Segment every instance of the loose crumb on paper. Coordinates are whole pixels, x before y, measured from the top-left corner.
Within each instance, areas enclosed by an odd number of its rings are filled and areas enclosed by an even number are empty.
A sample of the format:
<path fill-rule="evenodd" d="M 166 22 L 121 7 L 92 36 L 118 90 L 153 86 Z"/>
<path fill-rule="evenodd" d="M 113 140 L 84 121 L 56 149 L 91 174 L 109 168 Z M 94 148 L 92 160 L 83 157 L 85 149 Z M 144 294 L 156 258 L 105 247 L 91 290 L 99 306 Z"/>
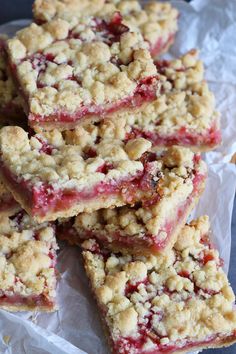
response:
<path fill-rule="evenodd" d="M 3 338 L 4 343 L 7 345 L 9 344 L 11 338 L 12 337 L 8 335 L 4 335 Z"/>

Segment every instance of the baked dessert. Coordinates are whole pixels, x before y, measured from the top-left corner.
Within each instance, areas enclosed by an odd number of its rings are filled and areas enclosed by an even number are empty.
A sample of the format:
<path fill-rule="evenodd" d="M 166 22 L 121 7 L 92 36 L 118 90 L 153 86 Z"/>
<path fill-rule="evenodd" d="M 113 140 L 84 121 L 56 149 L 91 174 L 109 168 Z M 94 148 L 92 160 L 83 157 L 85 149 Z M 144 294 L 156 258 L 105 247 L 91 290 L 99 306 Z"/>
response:
<path fill-rule="evenodd" d="M 4 184 L 0 181 L 0 216 L 11 216 L 15 214 L 19 211 L 21 210 L 21 209 L 20 205 L 16 202 L 12 195 L 6 188 Z"/>
<path fill-rule="evenodd" d="M 83 242 L 83 255 L 86 272 L 90 281 L 93 292 L 97 301 L 110 344 L 112 353 L 128 354 L 179 353 L 184 353 L 205 348 L 214 348 L 228 346 L 236 342 L 236 314 L 234 306 L 235 297 L 225 274 L 222 269 L 222 261 L 219 257 L 218 251 L 213 248 L 209 240 L 209 224 L 207 216 L 194 220 L 183 228 L 173 249 L 162 255 L 139 256 L 123 255 L 119 253 L 112 253 L 103 248 L 94 238 Z"/>
<path fill-rule="evenodd" d="M 91 212 L 103 208 L 132 204 L 140 200 L 147 201 L 158 192 L 159 180 L 163 183 L 168 182 L 161 180 L 163 168 L 163 164 L 173 172 L 172 178 L 178 180 L 177 175 L 187 167 L 186 172 L 195 176 L 197 180 L 204 180 L 206 173 L 204 164 L 199 155 L 195 155 L 188 149 L 175 147 L 156 153 L 150 151 L 151 143 L 143 138 L 134 139 L 127 142 L 117 139 L 100 139 L 94 126 L 90 126 L 90 133 L 83 130 L 68 131 L 63 134 L 56 130 L 42 134 L 37 134 L 29 138 L 27 133 L 20 127 L 3 127 L 0 132 L 0 172 L 2 180 L 12 193 L 14 197 L 28 213 L 39 221 L 54 220 L 60 217 L 70 217 L 82 212 Z M 195 183 L 190 179 L 186 185 L 188 191 L 186 197 L 192 192 Z M 179 177 L 180 183 L 185 179 Z"/>
<path fill-rule="evenodd" d="M 116 11 L 120 12 L 124 20 L 124 23 L 136 31 L 140 31 L 145 39 L 149 44 L 151 53 L 154 57 L 168 50 L 174 39 L 177 29 L 177 23 L 178 13 L 177 9 L 173 8 L 170 3 L 165 3 L 153 1 L 147 3 L 142 7 L 138 1 L 134 0 L 107 0 L 109 1 L 100 0 L 96 1 L 92 0 L 62 0 L 35 0 L 33 7 L 34 17 L 37 23 L 42 24 L 56 18 L 66 19 L 68 21 L 74 21 L 74 17 L 79 18 L 86 16 L 96 16 L 103 18 Z"/>
<path fill-rule="evenodd" d="M 116 119 L 112 120 L 107 119 L 100 123 L 99 127 L 102 135 L 117 138 L 126 139 L 142 137 L 151 141 L 154 146 L 163 147 L 174 145 L 186 146 L 195 151 L 208 151 L 217 147 L 221 142 L 221 133 L 219 121 L 219 115 L 215 108 L 215 99 L 204 78 L 204 71 L 202 62 L 199 60 L 197 50 L 191 50 L 180 58 L 170 61 L 156 61 L 157 68 L 160 75 L 161 87 L 161 95 L 155 100 L 149 103 L 143 111 L 135 110 L 131 112 L 127 112 L 117 113 Z"/>
<path fill-rule="evenodd" d="M 205 167 L 202 163 L 199 155 L 195 155 L 188 150 L 173 147 L 165 157 L 158 162 L 158 180 L 153 193 L 148 198 L 143 198 L 133 206 L 124 206 L 112 209 L 102 209 L 92 213 L 82 213 L 76 216 L 73 227 L 71 221 L 63 223 L 59 226 L 60 232 L 60 238 L 66 240 L 71 244 L 80 244 L 85 239 L 93 238 L 101 242 L 103 246 L 117 252 L 132 254 L 153 254 L 162 253 L 173 247 L 179 233 L 186 221 L 191 211 L 197 202 L 204 188 L 206 173 Z"/>
<path fill-rule="evenodd" d="M 17 92 L 17 90 L 12 80 L 7 66 L 4 48 L 5 43 L 6 39 L 6 36 L 0 35 L 0 127 L 6 125 L 14 123 L 14 124 L 18 123 L 22 124 L 25 119 L 25 116 L 22 107 L 22 102 L 20 97 Z"/>
<path fill-rule="evenodd" d="M 155 99 L 159 93 L 159 79 L 156 68 L 148 50 L 148 45 L 139 32 L 131 32 L 128 26 L 124 25 L 120 13 L 115 13 L 105 21 L 99 18 L 86 17 L 80 20 L 76 20 L 72 23 L 61 19 L 56 19 L 41 26 L 34 23 L 18 32 L 13 39 L 8 40 L 7 48 L 12 73 L 24 101 L 25 112 L 27 113 L 29 125 L 33 128 L 50 130 L 56 128 L 63 130 L 75 128 L 77 125 L 96 120 L 100 120 L 110 114 L 115 115 L 119 111 L 125 111 L 137 107 L 141 110 L 145 108 L 146 103 Z"/>
<path fill-rule="evenodd" d="M 56 279 L 55 265 L 56 261 L 56 252 L 57 246 L 54 232 L 54 228 L 48 225 L 37 225 L 31 221 L 27 214 L 21 212 L 14 217 L 0 216 L 0 308 L 11 311 L 43 311 L 50 312 L 56 309 L 55 297 Z"/>

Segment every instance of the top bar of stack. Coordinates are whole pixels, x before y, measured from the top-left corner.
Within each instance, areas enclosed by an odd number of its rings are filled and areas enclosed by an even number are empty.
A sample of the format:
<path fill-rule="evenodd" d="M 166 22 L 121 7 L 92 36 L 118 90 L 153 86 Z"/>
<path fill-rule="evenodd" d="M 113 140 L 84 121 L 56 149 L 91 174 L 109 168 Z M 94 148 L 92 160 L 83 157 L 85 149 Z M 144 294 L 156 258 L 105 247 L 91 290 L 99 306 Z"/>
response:
<path fill-rule="evenodd" d="M 120 15 L 116 14 L 106 22 L 87 17 L 82 25 L 80 21 L 70 29 L 70 24 L 66 21 L 58 19 L 41 26 L 34 24 L 18 33 L 16 38 L 8 41 L 8 51 L 11 63 L 12 74 L 20 86 L 25 100 L 26 108 L 29 113 L 29 122 L 32 127 L 55 128 L 65 129 L 72 128 L 96 116 L 96 119 L 100 119 L 110 113 L 136 106 L 141 106 L 145 103 L 156 98 L 158 90 L 158 80 L 157 71 L 146 45 L 141 36 L 137 33 L 131 32 L 122 22 Z"/>
<path fill-rule="evenodd" d="M 34 23 L 28 27 L 18 32 L 16 36 L 7 42 L 7 47 L 12 75 L 24 100 L 25 111 L 28 116 L 29 124 L 32 128 L 43 129 L 52 129 L 57 128 L 61 130 L 71 129 L 79 125 L 92 120 L 100 120 L 105 117 L 115 118 L 115 113 L 139 107 L 143 111 L 146 103 L 154 100 L 160 93 L 159 75 L 150 53 L 150 43 L 143 37 L 139 27 L 129 23 L 122 16 L 121 12 L 115 11 L 116 7 L 112 6 L 103 17 L 99 16 L 73 17 L 73 22 L 57 17 L 40 26 Z"/>

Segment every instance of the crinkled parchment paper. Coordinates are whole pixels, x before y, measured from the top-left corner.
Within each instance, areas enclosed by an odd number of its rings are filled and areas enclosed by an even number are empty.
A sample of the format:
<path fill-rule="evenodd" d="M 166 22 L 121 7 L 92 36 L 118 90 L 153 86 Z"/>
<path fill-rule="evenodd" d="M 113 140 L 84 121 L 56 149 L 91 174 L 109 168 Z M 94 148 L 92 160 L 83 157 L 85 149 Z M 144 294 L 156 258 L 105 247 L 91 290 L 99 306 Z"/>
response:
<path fill-rule="evenodd" d="M 217 108 L 221 113 L 221 118 L 223 134 L 223 144 L 215 151 L 206 154 L 205 158 L 209 166 L 209 174 L 206 189 L 193 215 L 197 216 L 208 214 L 212 223 L 212 237 L 222 256 L 225 261 L 225 270 L 228 271 L 230 253 L 231 237 L 231 220 L 236 182 L 236 170 L 234 165 L 227 163 L 236 151 L 236 48 L 235 44 L 236 22 L 236 1 L 208 0 L 195 0 L 190 4 L 180 1 L 171 1 L 180 11 L 180 29 L 175 43 L 169 52 L 173 56 L 177 56 L 193 48 L 199 48 L 206 67 L 206 75 L 212 89 L 216 96 Z M 52 314 L 34 314 L 24 313 L 16 315 L 0 310 L 0 352 L 6 354 L 50 354 L 106 354 L 108 351 L 101 326 L 96 305 L 90 293 L 88 283 L 83 270 L 79 249 L 66 246 L 60 251 L 58 259 L 58 269 L 61 274 L 61 278 L 58 285 L 58 300 L 59 310 Z M 23 20 L 0 26 L 0 33 L 13 34 L 19 27 L 27 24 Z"/>

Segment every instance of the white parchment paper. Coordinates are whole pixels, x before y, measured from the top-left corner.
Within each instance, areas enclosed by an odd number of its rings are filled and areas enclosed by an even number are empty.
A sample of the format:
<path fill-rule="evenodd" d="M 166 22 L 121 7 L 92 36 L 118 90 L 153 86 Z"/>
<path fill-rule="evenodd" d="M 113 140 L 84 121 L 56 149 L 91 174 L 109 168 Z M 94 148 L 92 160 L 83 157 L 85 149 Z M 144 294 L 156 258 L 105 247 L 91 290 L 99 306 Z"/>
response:
<path fill-rule="evenodd" d="M 212 236 L 225 262 L 225 270 L 228 270 L 230 254 L 231 236 L 231 220 L 236 183 L 236 170 L 234 165 L 228 163 L 236 149 L 236 48 L 235 44 L 236 22 L 236 1 L 210 0 L 195 0 L 190 4 L 180 1 L 172 1 L 173 5 L 177 7 L 181 13 L 180 22 L 180 29 L 175 43 L 170 52 L 171 56 L 177 56 L 192 48 L 199 48 L 206 67 L 206 75 L 216 96 L 218 109 L 222 115 L 223 145 L 215 151 L 206 154 L 205 158 L 209 166 L 209 175 L 205 192 L 192 216 L 198 216 L 208 214 L 212 223 Z M 108 352 L 101 326 L 96 305 L 91 295 L 83 269 L 79 249 L 66 246 L 60 251 L 58 259 L 58 269 L 61 275 L 57 290 L 59 310 L 52 314 L 11 314 L 0 310 L 0 352 L 6 354 L 85 354 L 107 354 Z M 14 22 L 0 27 L 0 33 L 4 32 L 12 35 L 18 28 L 27 24 L 26 20 Z"/>

